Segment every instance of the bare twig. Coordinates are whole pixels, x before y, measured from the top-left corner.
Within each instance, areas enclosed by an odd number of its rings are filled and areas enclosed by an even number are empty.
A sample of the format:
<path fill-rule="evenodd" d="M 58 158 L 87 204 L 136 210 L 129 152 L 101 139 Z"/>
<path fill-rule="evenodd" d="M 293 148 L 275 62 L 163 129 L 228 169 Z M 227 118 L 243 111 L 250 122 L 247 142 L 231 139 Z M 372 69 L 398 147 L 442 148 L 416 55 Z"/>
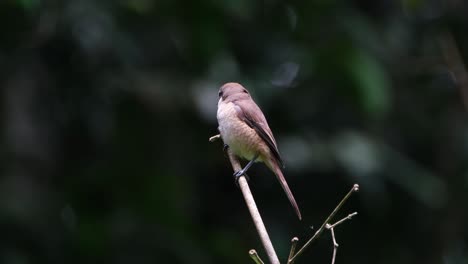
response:
<path fill-rule="evenodd" d="M 342 219 L 338 221 L 334 224 L 333 225 L 329 225 L 330 227 L 328 228 L 327 226 L 328 229 L 333 228 L 347 220 L 349 220 L 354 216 L 358 214 L 359 213 L 355 212 L 353 213 L 352 213 Z"/>
<path fill-rule="evenodd" d="M 337 249 L 339 245 L 336 240 L 334 231 L 334 227 L 335 227 L 340 224 L 347 220 L 350 220 L 353 216 L 357 215 L 357 212 L 353 212 L 355 213 L 350 214 L 344 218 L 331 225 L 327 223 L 325 226 L 326 228 L 330 230 L 332 236 L 333 244 L 333 251 L 332 260 L 331 264 L 334 264 L 335 262 L 336 257 Z"/>
<path fill-rule="evenodd" d="M 292 238 L 291 243 L 291 247 L 290 252 L 288 258 L 288 262 L 294 255 L 295 251 L 297 244 L 297 243 L 299 239 L 297 237 L 293 237 L 295 238 Z"/>
<path fill-rule="evenodd" d="M 264 263 L 260 257 L 259 256 L 255 249 L 251 249 L 249 252 L 250 257 L 253 259 L 256 264 L 264 264 Z"/>
<path fill-rule="evenodd" d="M 248 208 L 256 228 L 269 259 L 270 263 L 274 264 L 278 264 L 280 263 L 271 241 L 260 214 L 257 207 L 254 199 L 249 187 L 247 180 L 244 175 L 243 175 L 238 178 L 238 184 Z M 233 170 L 236 172 L 242 169 L 240 163 L 236 157 L 229 148 L 227 151 Z M 210 142 L 214 137 L 215 139 L 219 138 L 219 134 L 210 138 Z"/>
<path fill-rule="evenodd" d="M 358 191 L 359 190 L 359 186 L 358 184 L 354 184 L 354 185 L 351 189 L 340 202 L 332 212 L 323 223 L 319 229 L 316 232 L 299 250 L 288 262 L 290 264 L 294 263 L 297 257 L 301 255 L 304 251 L 314 240 L 318 238 L 318 236 L 322 233 L 326 226 L 339 210 L 352 194 L 353 193 Z"/>
<path fill-rule="evenodd" d="M 290 253 L 288 257 L 288 264 L 293 264 L 294 262 L 313 241 L 318 238 L 325 228 L 330 230 L 332 236 L 334 249 L 333 251 L 332 264 L 336 263 L 335 262 L 338 245 L 335 238 L 334 227 L 350 219 L 358 213 L 356 212 L 351 214 L 331 225 L 329 223 L 334 216 L 353 193 L 359 190 L 359 184 L 355 184 L 340 202 L 315 233 L 299 250 L 295 255 L 296 246 L 299 238 L 295 237 L 291 240 L 291 246 Z M 241 190 L 250 213 L 260 237 L 262 243 L 264 247 L 269 259 L 272 264 L 278 264 L 280 263 L 272 244 L 249 187 L 247 180 L 243 174 L 238 180 L 238 185 Z M 238 171 L 242 169 L 239 161 L 229 148 L 227 149 L 227 153 L 234 171 Z M 258 264 L 264 264 L 255 249 L 249 250 L 249 256 Z M 222 137 L 218 134 L 210 138 L 209 141 L 213 142 Z"/>
<path fill-rule="evenodd" d="M 259 212 L 245 176 L 241 175 L 238 180 L 238 183 L 243 195 L 257 230 L 259 234 L 261 240 L 269 259 L 272 264 L 278 264 L 280 263 L 264 224 Z M 238 171 L 242 169 L 240 163 L 230 149 L 228 149 L 228 153 L 230 161 L 234 171 Z"/>
<path fill-rule="evenodd" d="M 334 264 L 335 262 L 337 250 L 338 246 L 339 246 L 337 242 L 336 241 L 334 232 L 334 228 L 330 225 L 328 224 L 325 226 L 329 229 L 330 229 L 332 237 L 333 243 L 333 251 L 332 260 L 331 264 Z"/>
<path fill-rule="evenodd" d="M 221 138 L 221 135 L 219 134 L 216 135 L 209 138 L 209 142 L 213 142 Z"/>

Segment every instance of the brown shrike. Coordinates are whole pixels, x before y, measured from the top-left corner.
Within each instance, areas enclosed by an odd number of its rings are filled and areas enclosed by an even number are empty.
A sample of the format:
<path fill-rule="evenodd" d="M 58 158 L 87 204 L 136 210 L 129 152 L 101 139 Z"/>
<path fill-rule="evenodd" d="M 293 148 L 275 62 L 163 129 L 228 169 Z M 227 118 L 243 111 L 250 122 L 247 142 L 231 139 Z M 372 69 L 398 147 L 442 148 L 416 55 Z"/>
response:
<path fill-rule="evenodd" d="M 247 90 L 241 85 L 237 83 L 226 83 L 220 88 L 217 115 L 219 125 L 218 129 L 224 142 L 231 150 L 236 155 L 249 161 L 247 165 L 241 170 L 233 174 L 237 179 L 245 173 L 254 162 L 263 161 L 269 169 L 274 172 L 300 220 L 301 214 L 293 195 L 283 175 L 281 168 L 283 165 L 272 131 L 269 127 L 264 115 L 252 98 Z"/>

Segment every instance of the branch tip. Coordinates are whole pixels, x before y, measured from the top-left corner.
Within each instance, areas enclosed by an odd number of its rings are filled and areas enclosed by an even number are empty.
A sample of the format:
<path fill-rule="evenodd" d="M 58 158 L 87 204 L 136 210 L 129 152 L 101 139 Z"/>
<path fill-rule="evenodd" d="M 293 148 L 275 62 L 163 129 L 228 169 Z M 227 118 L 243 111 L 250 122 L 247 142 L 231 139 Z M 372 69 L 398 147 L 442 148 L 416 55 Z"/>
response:
<path fill-rule="evenodd" d="M 253 259 L 256 264 L 264 264 L 264 263 L 259 256 L 255 249 L 251 249 L 250 251 L 249 249 L 249 256 Z"/>
<path fill-rule="evenodd" d="M 216 135 L 209 138 L 209 142 L 213 142 L 221 138 L 221 135 L 219 134 Z"/>
<path fill-rule="evenodd" d="M 354 184 L 353 189 L 354 192 L 358 192 L 359 190 L 359 184 Z"/>
<path fill-rule="evenodd" d="M 322 233 L 324 229 L 334 230 L 333 229 L 333 227 L 342 222 L 348 219 L 349 215 L 343 219 L 337 222 L 333 225 L 328 224 L 331 220 L 339 210 L 352 194 L 353 193 L 358 191 L 359 190 L 359 186 L 358 184 L 354 184 L 352 188 L 350 190 L 343 198 L 322 224 L 318 230 L 315 233 L 297 252 L 293 257 L 289 259 L 288 263 L 292 264 L 314 240 Z M 336 246 L 335 249 L 334 254 L 336 254 Z M 351 217 L 355 215 L 354 212 L 351 216 Z"/>
<path fill-rule="evenodd" d="M 344 221 L 352 219 L 353 216 L 357 215 L 357 212 L 353 212 L 355 213 L 352 213 L 345 217 L 341 219 L 335 223 L 331 225 L 327 224 L 329 227 L 326 228 L 331 229 L 344 222 Z"/>
<path fill-rule="evenodd" d="M 300 240 L 296 237 L 293 237 L 291 240 L 291 247 L 290 252 L 288 258 L 288 262 L 286 262 L 292 264 L 293 262 L 291 260 L 293 257 L 295 253 L 295 248 L 296 250 L 297 242 Z"/>

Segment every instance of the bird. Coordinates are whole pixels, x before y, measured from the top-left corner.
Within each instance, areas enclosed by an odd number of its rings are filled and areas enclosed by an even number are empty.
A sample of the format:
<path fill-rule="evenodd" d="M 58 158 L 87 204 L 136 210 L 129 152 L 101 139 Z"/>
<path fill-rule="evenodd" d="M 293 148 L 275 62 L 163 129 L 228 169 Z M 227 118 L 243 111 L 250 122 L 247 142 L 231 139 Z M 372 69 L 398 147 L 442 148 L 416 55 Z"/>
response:
<path fill-rule="evenodd" d="M 218 129 L 225 146 L 229 148 L 234 155 L 249 161 L 244 168 L 234 173 L 237 182 L 238 178 L 246 173 L 249 168 L 256 162 L 262 162 L 275 174 L 297 215 L 300 221 L 302 218 L 301 213 L 294 197 L 284 177 L 282 170 L 284 165 L 278 149 L 276 141 L 264 115 L 259 107 L 252 98 L 248 90 L 238 83 L 230 82 L 221 86 L 218 94 L 219 98 L 217 111 Z"/>

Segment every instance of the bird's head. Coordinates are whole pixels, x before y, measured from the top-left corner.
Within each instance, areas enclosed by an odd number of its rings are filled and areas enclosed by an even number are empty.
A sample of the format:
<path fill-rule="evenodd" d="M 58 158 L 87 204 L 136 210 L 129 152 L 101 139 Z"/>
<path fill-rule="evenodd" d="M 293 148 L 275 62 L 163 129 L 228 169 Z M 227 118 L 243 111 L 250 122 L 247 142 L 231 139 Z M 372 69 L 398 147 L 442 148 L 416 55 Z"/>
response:
<path fill-rule="evenodd" d="M 250 94 L 241 84 L 237 83 L 230 82 L 223 85 L 219 90 L 219 100 L 224 101 L 232 101 L 242 99 L 250 98 Z"/>

